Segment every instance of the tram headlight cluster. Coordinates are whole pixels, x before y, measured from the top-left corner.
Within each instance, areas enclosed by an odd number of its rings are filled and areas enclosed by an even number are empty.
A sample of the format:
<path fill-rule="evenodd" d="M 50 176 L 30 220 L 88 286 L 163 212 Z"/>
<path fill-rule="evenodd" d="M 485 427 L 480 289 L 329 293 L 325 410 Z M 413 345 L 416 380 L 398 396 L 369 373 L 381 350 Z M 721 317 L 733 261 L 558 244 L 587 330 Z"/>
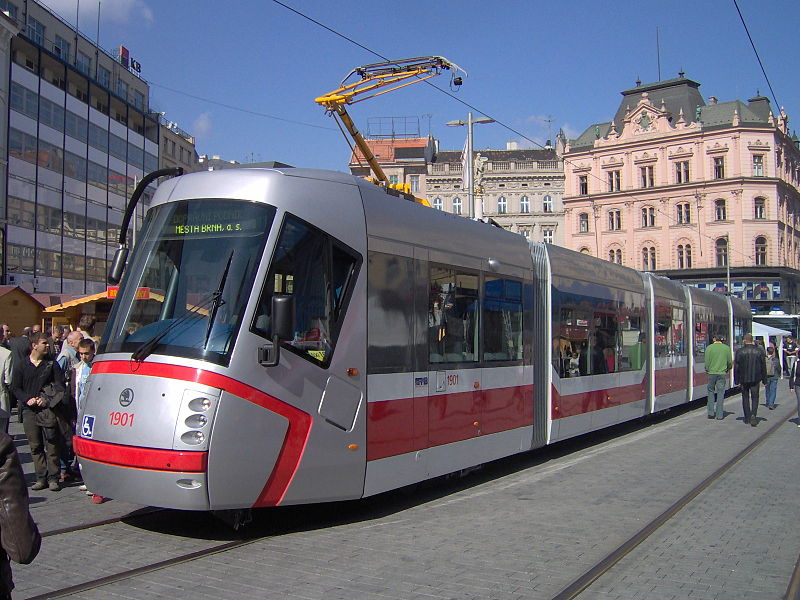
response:
<path fill-rule="evenodd" d="M 207 444 L 210 436 L 210 429 L 216 407 L 214 402 L 218 398 L 213 398 L 212 394 L 206 395 L 196 391 L 185 390 L 182 406 L 178 419 L 178 427 L 175 433 L 175 443 L 179 446 L 190 446 L 200 450 Z"/>

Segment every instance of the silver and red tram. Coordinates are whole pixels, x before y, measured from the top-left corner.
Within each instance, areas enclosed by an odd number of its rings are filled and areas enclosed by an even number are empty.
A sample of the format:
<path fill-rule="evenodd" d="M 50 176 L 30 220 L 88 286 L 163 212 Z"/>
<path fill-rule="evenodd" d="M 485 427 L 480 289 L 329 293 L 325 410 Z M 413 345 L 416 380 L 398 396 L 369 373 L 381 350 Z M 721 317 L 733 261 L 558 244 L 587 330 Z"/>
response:
<path fill-rule="evenodd" d="M 702 357 L 711 335 L 719 331 L 737 344 L 751 317 L 747 304 L 553 246 L 528 243 L 522 236 L 415 204 L 350 175 L 288 168 L 226 170 L 185 175 L 163 182 L 157 189 L 119 291 L 90 376 L 87 396 L 80 399 L 78 429 L 74 444 L 87 485 L 98 494 L 150 505 L 183 509 L 222 510 L 360 498 L 466 468 L 672 407 L 706 394 Z"/>

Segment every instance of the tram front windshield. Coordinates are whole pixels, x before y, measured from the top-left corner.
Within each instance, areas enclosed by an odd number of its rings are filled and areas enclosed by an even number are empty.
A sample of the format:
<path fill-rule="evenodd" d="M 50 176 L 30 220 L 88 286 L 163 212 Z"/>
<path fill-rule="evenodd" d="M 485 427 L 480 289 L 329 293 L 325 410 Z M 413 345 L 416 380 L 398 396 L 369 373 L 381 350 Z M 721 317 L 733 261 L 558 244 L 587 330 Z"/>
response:
<path fill-rule="evenodd" d="M 130 352 L 140 360 L 152 352 L 212 361 L 226 365 L 254 283 L 254 278 L 275 213 L 274 207 L 260 203 L 222 199 L 200 199 L 174 202 L 155 207 L 149 211 L 108 322 L 99 352 Z"/>

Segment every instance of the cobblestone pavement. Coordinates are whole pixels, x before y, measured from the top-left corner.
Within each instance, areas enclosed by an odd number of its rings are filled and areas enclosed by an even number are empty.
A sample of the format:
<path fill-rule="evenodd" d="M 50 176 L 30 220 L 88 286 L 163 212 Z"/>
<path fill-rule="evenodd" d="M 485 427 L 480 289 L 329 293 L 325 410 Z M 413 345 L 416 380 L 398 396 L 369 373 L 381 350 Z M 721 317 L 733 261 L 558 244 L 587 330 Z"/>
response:
<path fill-rule="evenodd" d="M 728 399 L 724 421 L 707 420 L 704 406 L 643 427 L 615 430 L 615 437 L 599 436 L 576 447 L 570 444 L 499 461 L 462 480 L 382 495 L 365 501 L 261 511 L 257 519 L 289 523 L 278 533 L 238 548 L 87 591 L 73 597 L 92 599 L 225 599 L 244 598 L 361 599 L 549 599 L 607 555 L 774 424 L 782 421 L 779 430 L 580 596 L 585 599 L 674 598 L 782 598 L 800 551 L 799 464 L 795 457 L 800 437 L 793 410 L 796 405 L 782 381 L 777 410 L 760 409 L 760 427 L 742 426 L 739 397 Z M 213 545 L 225 536 L 202 515 L 168 511 L 143 523 L 130 520 L 78 532 L 45 538 L 39 558 L 30 566 L 13 565 L 17 600 Z M 56 492 L 32 492 L 32 513 L 43 531 L 123 515 L 140 507 L 116 501 L 94 506 L 75 486 Z M 23 460 L 29 464 L 25 443 L 19 442 Z M 198 520 L 195 528 L 177 525 L 193 520 Z"/>

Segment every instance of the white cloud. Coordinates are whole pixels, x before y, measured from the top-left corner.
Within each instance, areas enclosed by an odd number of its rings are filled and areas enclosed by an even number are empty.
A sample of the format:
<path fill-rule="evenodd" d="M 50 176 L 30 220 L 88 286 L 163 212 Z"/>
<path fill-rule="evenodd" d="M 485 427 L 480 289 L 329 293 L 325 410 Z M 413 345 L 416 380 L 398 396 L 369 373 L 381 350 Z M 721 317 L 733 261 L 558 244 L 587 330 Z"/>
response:
<path fill-rule="evenodd" d="M 111 22 L 121 24 L 125 24 L 133 22 L 143 22 L 152 23 L 154 19 L 154 12 L 144 0 L 95 0 L 83 0 L 79 3 L 78 0 L 44 0 L 45 5 L 49 7 L 70 24 L 74 24 L 77 9 L 79 4 L 79 27 L 82 31 L 91 31 L 97 22 L 98 3 L 100 6 L 101 22 Z"/>
<path fill-rule="evenodd" d="M 192 129 L 190 133 L 199 139 L 208 137 L 212 130 L 211 114 L 208 112 L 204 112 L 197 117 L 192 124 Z"/>

